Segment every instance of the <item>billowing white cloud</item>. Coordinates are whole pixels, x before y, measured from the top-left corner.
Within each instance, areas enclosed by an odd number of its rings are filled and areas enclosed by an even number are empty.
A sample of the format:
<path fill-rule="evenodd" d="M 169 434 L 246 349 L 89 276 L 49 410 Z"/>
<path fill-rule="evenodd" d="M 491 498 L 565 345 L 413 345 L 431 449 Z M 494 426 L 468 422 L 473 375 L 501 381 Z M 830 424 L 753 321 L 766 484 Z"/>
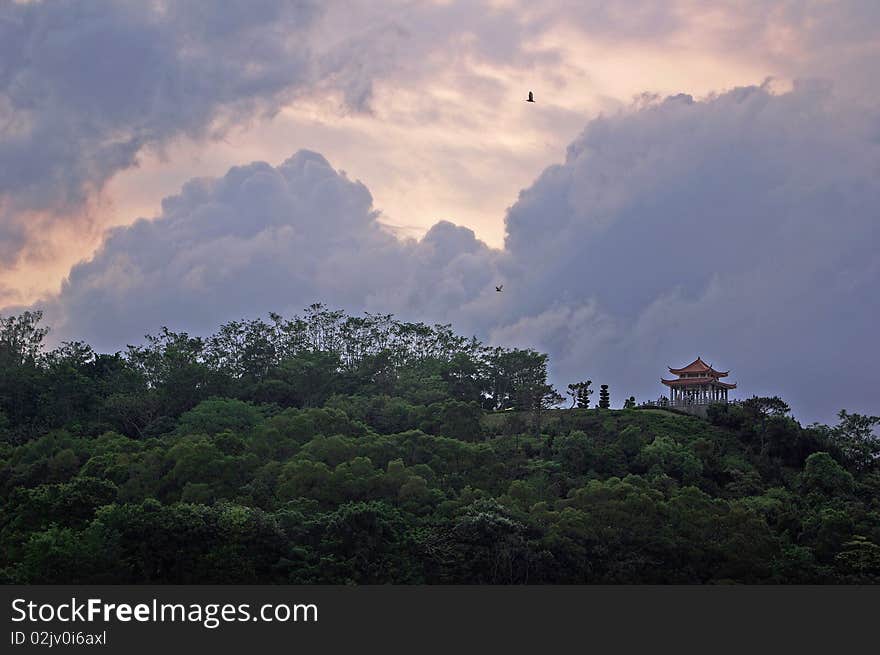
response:
<path fill-rule="evenodd" d="M 57 286 L 70 265 L 94 252 L 101 229 L 157 212 L 157 202 L 192 176 L 215 175 L 244 160 L 279 161 L 301 147 L 321 152 L 366 182 L 381 202 L 387 221 L 409 234 L 422 234 L 440 216 L 464 223 L 495 246 L 501 243 L 501 217 L 510 197 L 553 160 L 591 115 L 620 106 L 642 91 L 665 94 L 683 89 L 695 94 L 757 82 L 767 77 L 828 76 L 876 101 L 877 5 L 858 1 L 824 2 L 645 0 L 536 3 L 525 0 L 447 0 L 443 2 L 270 0 L 224 2 L 222 8 L 189 0 L 37 1 L 0 3 L 0 283 L 15 289 L 13 297 L 24 303 Z M 527 87 L 537 90 L 540 110 L 521 102 Z"/>
<path fill-rule="evenodd" d="M 209 331 L 226 318 L 298 310 L 315 300 L 356 311 L 391 311 L 407 318 L 448 321 L 494 342 L 549 351 L 557 383 L 587 378 L 610 384 L 615 396 L 657 397 L 665 365 L 680 365 L 699 355 L 732 371 L 744 394 L 782 394 L 808 419 L 830 419 L 840 406 L 868 412 L 876 401 L 880 355 L 875 343 L 880 256 L 876 251 L 880 197 L 880 115 L 850 105 L 827 84 L 801 83 L 780 96 L 760 87 L 740 88 L 700 101 L 681 95 L 593 120 L 569 148 L 565 162 L 545 170 L 508 211 L 505 250 L 489 249 L 468 229 L 441 221 L 419 241 L 398 239 L 383 228 L 366 187 L 335 171 L 322 156 L 303 150 L 276 168 L 262 162 L 235 168 L 220 179 L 192 180 L 179 195 L 165 200 L 161 217 L 114 230 L 94 258 L 74 268 L 59 297 L 46 306 L 62 337 L 87 337 L 102 347 L 118 347 L 162 323 L 198 332 Z"/>
<path fill-rule="evenodd" d="M 361 310 L 416 312 L 422 310 L 439 317 L 471 300 L 490 279 L 493 254 L 469 229 L 439 222 L 421 241 L 400 241 L 380 224 L 368 189 L 334 170 L 320 154 L 302 150 L 277 167 L 262 162 L 234 168 L 221 178 L 190 180 L 177 196 L 164 199 L 162 216 L 112 230 L 92 260 L 74 266 L 58 298 L 46 305 L 48 321 L 56 325 L 59 337 L 86 336 L 101 348 L 118 348 L 167 323 L 202 334 L 233 316 L 264 314 L 269 311 L 295 312 L 316 301 Z"/>
<path fill-rule="evenodd" d="M 613 396 L 656 397 L 664 369 L 699 355 L 732 370 L 744 393 L 780 393 L 794 403 L 802 418 L 828 420 L 839 406 L 875 413 L 880 351 L 875 346 L 880 125 L 875 67 L 880 48 L 877 5 L 861 2 L 593 2 L 555 3 L 461 0 L 439 3 L 270 1 L 225 3 L 222 13 L 186 1 L 83 3 L 60 1 L 0 5 L 0 270 L 28 258 L 45 269 L 78 220 L 91 248 L 101 222 L 82 208 L 118 172 L 134 166 L 143 153 L 211 139 L 260 117 L 302 106 L 318 118 L 297 118 L 288 132 L 269 132 L 273 145 L 245 143 L 246 154 L 223 161 L 279 160 L 308 140 L 306 131 L 323 129 L 339 166 L 359 158 L 401 195 L 417 182 L 420 209 L 447 188 L 459 194 L 435 215 L 457 217 L 447 209 L 473 196 L 477 205 L 506 179 L 528 180 L 552 147 L 605 107 L 569 147 L 564 163 L 548 167 L 508 210 L 504 249 L 489 249 L 469 228 L 438 222 L 419 240 L 399 239 L 383 228 L 369 191 L 313 152 L 301 151 L 279 166 L 257 163 L 232 168 L 225 176 L 192 180 L 165 201 L 157 217 L 112 230 L 94 256 L 72 269 L 60 293 L 42 303 L 57 338 L 84 338 L 105 349 L 118 348 L 163 324 L 200 333 L 239 316 L 295 311 L 312 302 L 446 322 L 493 341 L 548 350 L 557 383 L 586 378 L 611 384 Z M 750 85 L 697 100 L 683 94 L 660 101 L 647 94 L 626 110 L 615 110 L 635 89 L 710 88 L 763 79 L 764 71 L 787 78 L 824 77 L 832 82 L 800 82 L 788 93 Z M 333 133 L 318 108 L 337 99 L 358 116 Z M 0 308 L 32 296 L 19 277 L 0 278 Z M 543 87 L 538 107 L 522 104 L 521 91 L 537 79 Z M 397 209 L 394 223 L 417 223 Z M 176 161 L 177 180 L 189 166 Z"/>
<path fill-rule="evenodd" d="M 354 52 L 334 53 L 331 48 L 315 48 L 312 36 L 322 12 L 321 3 L 310 0 L 237 0 L 214 7 L 201 2 L 162 0 L 158 2 L 61 0 L 53 2 L 5 3 L 0 7 L 0 269 L 12 265 L 27 243 L 39 241 L 39 232 L 52 225 L 32 226 L 32 211 L 67 220 L 117 172 L 132 167 L 145 147 L 161 148 L 176 138 L 211 139 L 257 115 L 270 114 L 289 103 L 304 89 L 329 80 L 345 91 L 349 80 L 333 78 L 332 72 L 344 71 Z M 322 58 L 333 56 L 332 66 Z"/>
<path fill-rule="evenodd" d="M 509 306 L 492 334 L 534 344 L 555 354 L 556 373 L 562 378 L 587 377 L 608 382 L 619 395 L 657 396 L 659 391 L 656 376 L 699 355 L 732 370 L 746 393 L 781 393 L 809 416 L 827 418 L 841 405 L 876 410 L 876 391 L 880 386 L 880 351 L 876 346 L 876 324 L 880 317 L 876 297 L 880 260 L 877 249 L 880 220 L 880 112 L 853 107 L 827 84 L 798 83 L 791 92 L 776 96 L 759 87 L 742 88 L 699 102 L 682 95 L 633 111 L 594 120 L 570 147 L 564 164 L 547 169 L 508 212 L 505 258 L 511 262 Z"/>

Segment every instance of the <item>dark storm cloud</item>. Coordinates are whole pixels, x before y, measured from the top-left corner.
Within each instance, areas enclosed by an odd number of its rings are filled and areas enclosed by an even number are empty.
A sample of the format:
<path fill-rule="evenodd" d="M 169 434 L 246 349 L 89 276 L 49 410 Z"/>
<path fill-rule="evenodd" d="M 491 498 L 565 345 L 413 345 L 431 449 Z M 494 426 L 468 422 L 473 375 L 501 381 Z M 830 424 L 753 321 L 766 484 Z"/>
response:
<path fill-rule="evenodd" d="M 195 179 L 186 184 L 179 195 L 164 199 L 162 216 L 113 230 L 94 258 L 73 268 L 59 298 L 47 305 L 47 319 L 64 336 L 85 335 L 101 348 L 118 348 L 165 323 L 203 333 L 234 316 L 265 314 L 269 311 L 295 312 L 316 300 L 357 310 L 416 312 L 420 309 L 439 317 L 473 298 L 490 279 L 491 253 L 468 229 L 438 222 L 421 241 L 400 241 L 379 224 L 368 189 L 334 170 L 321 155 L 302 150 L 276 168 L 262 162 L 234 168 L 220 179 Z"/>
<path fill-rule="evenodd" d="M 594 120 L 569 148 L 565 164 L 548 168 L 508 212 L 505 255 L 510 263 L 508 287 L 517 290 L 492 333 L 495 340 L 531 343 L 555 353 L 556 373 L 563 379 L 591 376 L 610 383 L 619 395 L 658 396 L 656 376 L 701 354 L 724 368 L 732 367 L 745 393 L 782 393 L 808 416 L 827 418 L 841 406 L 875 411 L 880 380 L 880 351 L 876 344 L 876 325 L 880 315 L 876 299 L 880 260 L 877 251 L 880 198 L 880 144 L 876 133 L 880 113 L 853 109 L 826 84 L 801 83 L 790 93 L 775 96 L 758 87 L 736 89 L 701 103 L 682 95 L 633 112 Z"/>
<path fill-rule="evenodd" d="M 59 337 L 89 338 L 102 347 L 118 347 L 164 322 L 193 331 L 207 331 L 228 318 L 299 309 L 317 300 L 352 310 L 393 311 L 407 318 L 448 321 L 498 343 L 540 348 L 551 353 L 553 374 L 559 383 L 586 378 L 609 383 L 618 402 L 622 396 L 657 397 L 665 365 L 683 365 L 698 355 L 732 371 L 744 394 L 783 394 L 805 419 L 830 419 L 839 407 L 875 412 L 880 352 L 876 346 L 878 258 L 877 252 L 880 157 L 877 115 L 853 109 L 827 85 L 805 83 L 780 96 L 758 87 L 736 89 L 701 102 L 681 95 L 592 121 L 569 148 L 565 163 L 548 168 L 508 211 L 506 249 L 490 250 L 467 229 L 441 221 L 419 241 L 400 241 L 381 228 L 368 189 L 334 170 L 320 155 L 302 151 L 278 167 L 258 163 L 232 169 L 224 178 L 190 181 L 179 195 L 165 200 L 161 217 L 114 230 L 94 259 L 74 268 L 60 296 L 46 306 Z"/>
<path fill-rule="evenodd" d="M 245 0 L 222 3 L 222 11 L 213 3 L 166 0 L 161 2 L 119 1 L 63 1 L 4 5 L 0 10 L 0 220 L 4 262 L 10 263 L 26 241 L 28 210 L 64 213 L 82 203 L 113 174 L 134 164 L 144 146 L 161 146 L 178 136 L 197 138 L 221 135 L 227 127 L 259 112 L 272 112 L 315 77 L 318 64 L 310 49 L 308 36 L 320 13 L 320 3 L 308 1 Z M 336 55 L 336 68 L 344 68 L 344 56 Z"/>
<path fill-rule="evenodd" d="M 565 162 L 545 170 L 508 211 L 505 249 L 490 250 L 467 228 L 439 222 L 420 241 L 397 239 L 381 227 L 369 191 L 314 153 L 300 152 L 279 166 L 259 163 L 233 168 L 222 178 L 192 180 L 164 203 L 160 217 L 114 229 L 92 259 L 73 268 L 59 295 L 42 303 L 57 338 L 82 338 L 105 350 L 121 347 L 160 325 L 206 333 L 228 318 L 297 310 L 316 300 L 351 310 L 393 311 L 406 318 L 448 322 L 499 343 L 536 347 L 550 352 L 557 383 L 586 378 L 611 383 L 614 396 L 656 397 L 665 365 L 684 364 L 698 354 L 733 372 L 744 393 L 780 393 L 794 403 L 802 418 L 829 420 L 839 407 L 876 412 L 880 350 L 876 347 L 880 154 L 880 115 L 873 77 L 877 12 L 873 5 L 805 3 L 719 3 L 711 16 L 689 3 L 578 3 L 552 12 L 529 3 L 480 13 L 471 2 L 398 6 L 374 11 L 372 4 L 331 5 L 329 19 L 318 2 L 226 2 L 221 13 L 202 2 L 60 2 L 5 4 L 0 10 L 0 266 L 13 261 L 33 238 L 29 231 L 70 213 L 117 172 L 131 166 L 145 146 L 161 147 L 182 136 L 198 139 L 220 135 L 230 125 L 276 110 L 307 88 L 333 86 L 354 111 L 370 111 L 377 75 L 407 83 L 406 63 L 424 60 L 439 71 L 456 55 L 524 68 L 561 56 L 551 47 L 529 48 L 546 27 L 565 21 L 592 37 L 661 43 L 708 24 L 720 50 L 737 44 L 773 59 L 778 35 L 792 35 L 798 56 L 776 58 L 783 73 L 819 72 L 835 79 L 835 84 L 803 83 L 782 96 L 754 86 L 696 101 L 685 94 L 593 120 L 569 148 Z M 19 295 L 0 288 L 0 304 Z"/>

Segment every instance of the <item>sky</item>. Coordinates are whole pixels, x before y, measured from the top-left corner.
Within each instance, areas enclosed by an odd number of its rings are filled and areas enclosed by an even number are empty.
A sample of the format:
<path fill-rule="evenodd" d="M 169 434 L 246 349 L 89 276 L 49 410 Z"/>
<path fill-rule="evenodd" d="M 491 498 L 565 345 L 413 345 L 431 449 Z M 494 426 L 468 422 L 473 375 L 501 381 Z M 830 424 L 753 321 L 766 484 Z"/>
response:
<path fill-rule="evenodd" d="M 120 349 L 163 326 L 205 335 L 227 320 L 276 312 L 293 314 L 315 301 L 352 311 L 393 312 L 403 319 L 448 323 L 493 344 L 536 348 L 551 355 L 551 376 L 559 386 L 582 379 L 609 384 L 615 406 L 631 394 L 644 401 L 661 395 L 659 377 L 699 356 L 731 374 L 740 397 L 778 394 L 790 402 L 801 422 L 832 422 L 838 409 L 879 414 L 880 351 L 877 347 L 880 187 L 880 4 L 870 1 L 591 1 L 539 3 L 510 0 L 408 2 L 242 0 L 218 3 L 173 0 L 96 2 L 0 0 L 0 315 L 41 308 L 55 340 L 84 340 L 105 351 Z"/>

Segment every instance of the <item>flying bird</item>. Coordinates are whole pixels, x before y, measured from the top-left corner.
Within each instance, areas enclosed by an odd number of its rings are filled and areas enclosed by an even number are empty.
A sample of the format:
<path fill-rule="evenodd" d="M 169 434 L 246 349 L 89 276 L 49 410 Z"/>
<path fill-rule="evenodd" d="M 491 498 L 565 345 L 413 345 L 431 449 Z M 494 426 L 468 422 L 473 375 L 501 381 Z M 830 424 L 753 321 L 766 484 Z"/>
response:
<path fill-rule="evenodd" d="M 534 103 L 535 102 L 532 91 L 529 91 L 528 96 L 528 100 L 527 98 L 526 102 L 530 102 Z"/>
<path fill-rule="evenodd" d="M 500 292 L 499 293 L 503 291 L 503 284 L 501 285 L 497 285 L 495 288 L 496 292 Z"/>

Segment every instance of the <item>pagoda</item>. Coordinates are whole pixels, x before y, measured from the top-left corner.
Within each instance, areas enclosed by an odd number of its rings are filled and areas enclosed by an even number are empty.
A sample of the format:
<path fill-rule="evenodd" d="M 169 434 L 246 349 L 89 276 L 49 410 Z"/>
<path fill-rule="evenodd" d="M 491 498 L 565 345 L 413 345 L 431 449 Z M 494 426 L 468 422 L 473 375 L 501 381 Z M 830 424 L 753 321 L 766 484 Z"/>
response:
<path fill-rule="evenodd" d="M 669 368 L 670 373 L 677 375 L 677 378 L 669 380 L 661 378 L 661 382 L 670 388 L 670 404 L 674 406 L 691 405 L 703 405 L 728 402 L 728 390 L 736 388 L 736 384 L 723 382 L 719 379 L 728 376 L 729 371 L 717 371 L 699 357 L 683 368 Z"/>

